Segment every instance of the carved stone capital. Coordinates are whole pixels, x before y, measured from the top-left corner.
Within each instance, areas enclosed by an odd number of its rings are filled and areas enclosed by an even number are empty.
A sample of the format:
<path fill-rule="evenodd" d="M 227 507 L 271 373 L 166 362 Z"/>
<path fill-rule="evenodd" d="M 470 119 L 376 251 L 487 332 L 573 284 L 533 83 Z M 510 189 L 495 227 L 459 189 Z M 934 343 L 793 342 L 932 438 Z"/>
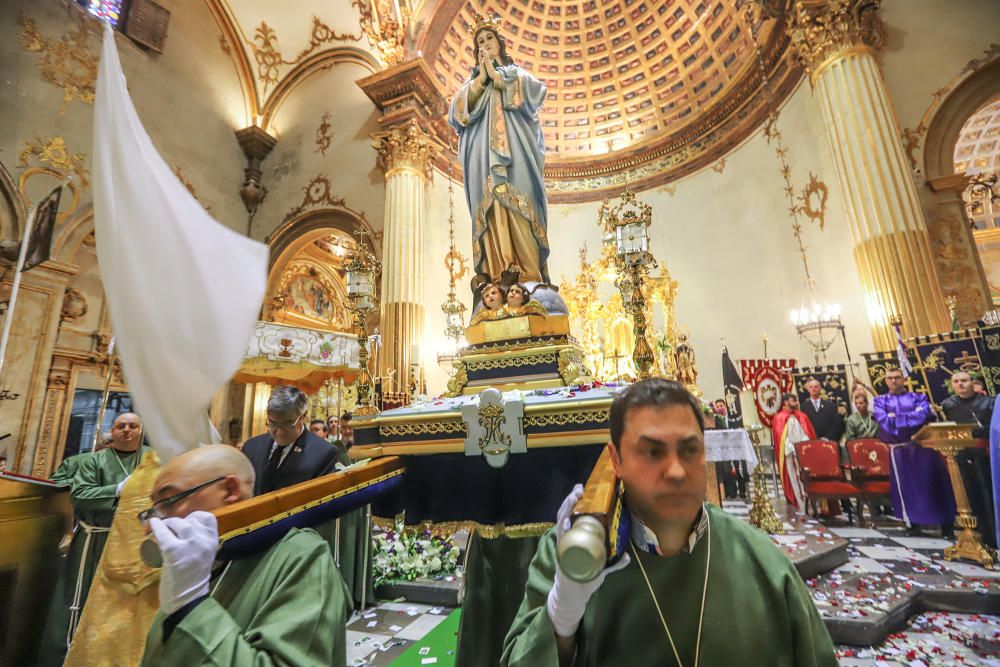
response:
<path fill-rule="evenodd" d="M 857 47 L 881 48 L 885 41 L 886 31 L 877 11 L 881 0 L 792 0 L 791 6 L 787 9 L 790 38 L 794 52 L 814 82 L 826 63 L 840 54 Z"/>
<path fill-rule="evenodd" d="M 387 177 L 395 170 L 415 170 L 429 179 L 431 175 L 431 166 L 435 148 L 434 144 L 428 135 L 413 122 L 372 135 L 372 145 L 377 151 L 378 166 L 384 171 Z"/>

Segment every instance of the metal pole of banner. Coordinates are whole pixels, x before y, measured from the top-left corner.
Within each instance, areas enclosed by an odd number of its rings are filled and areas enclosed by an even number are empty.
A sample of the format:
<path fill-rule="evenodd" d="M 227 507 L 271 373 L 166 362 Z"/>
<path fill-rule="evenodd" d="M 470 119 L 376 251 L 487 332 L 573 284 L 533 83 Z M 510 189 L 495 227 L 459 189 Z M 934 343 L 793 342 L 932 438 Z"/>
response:
<path fill-rule="evenodd" d="M 36 211 L 38 207 L 37 203 L 32 205 L 27 217 L 16 266 L 2 333 L 0 340 L 0 378 L 2 378 L 2 373 L 13 321 L 13 316 L 21 281 L 23 267 L 25 262 Z"/>
<path fill-rule="evenodd" d="M 371 508 L 370 504 L 365 507 L 365 534 L 363 554 L 363 571 L 362 582 L 361 605 L 360 613 L 363 613 L 366 608 L 367 585 L 369 554 L 371 539 Z"/>
<path fill-rule="evenodd" d="M 344 389 L 343 382 L 343 378 L 342 376 L 338 378 L 337 409 L 336 412 L 337 421 L 336 419 L 337 428 L 336 439 L 341 440 L 341 423 L 342 414 L 341 410 L 343 390 Z"/>
<path fill-rule="evenodd" d="M 98 413 L 91 450 L 93 453 L 103 431 L 103 423 L 109 398 L 110 390 L 114 368 L 115 360 L 115 352 L 114 354 L 115 342 L 113 336 L 108 348 L 108 371 L 106 375 L 102 398 Z"/>

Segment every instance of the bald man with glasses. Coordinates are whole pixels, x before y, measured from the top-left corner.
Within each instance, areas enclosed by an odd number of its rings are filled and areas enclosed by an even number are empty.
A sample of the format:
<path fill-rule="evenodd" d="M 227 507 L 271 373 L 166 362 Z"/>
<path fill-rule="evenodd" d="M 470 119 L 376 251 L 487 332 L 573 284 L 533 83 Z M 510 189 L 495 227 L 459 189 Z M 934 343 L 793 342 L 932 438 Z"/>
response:
<path fill-rule="evenodd" d="M 242 450 L 252 464 L 256 475 L 254 496 L 296 484 L 333 472 L 337 461 L 337 449 L 327 441 L 313 433 L 307 428 L 306 415 L 308 408 L 308 397 L 294 386 L 279 386 L 273 391 L 267 405 L 267 433 L 252 438 L 245 443 Z"/>
<path fill-rule="evenodd" d="M 346 622 L 353 608 L 343 580 L 335 566 L 327 542 L 312 529 L 291 529 L 281 540 L 255 556 L 229 561 L 217 561 L 219 542 L 218 523 L 212 511 L 251 497 L 256 477 L 252 466 L 237 449 L 224 445 L 205 445 L 174 458 L 159 473 L 151 494 L 152 505 L 138 515 L 157 541 L 164 560 L 159 589 L 159 607 L 147 637 L 142 666 L 183 667 L 194 665 L 236 666 L 251 665 L 346 665 Z"/>

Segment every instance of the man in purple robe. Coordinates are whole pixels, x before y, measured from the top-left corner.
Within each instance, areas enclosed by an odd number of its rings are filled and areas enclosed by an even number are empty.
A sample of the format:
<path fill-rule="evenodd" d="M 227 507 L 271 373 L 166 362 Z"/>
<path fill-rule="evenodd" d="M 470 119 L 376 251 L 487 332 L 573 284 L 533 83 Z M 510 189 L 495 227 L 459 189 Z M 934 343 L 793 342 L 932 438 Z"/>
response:
<path fill-rule="evenodd" d="M 912 436 L 925 424 L 933 420 L 934 416 L 926 396 L 906 390 L 902 372 L 898 369 L 890 369 L 886 374 L 885 380 L 889 390 L 887 394 L 875 397 L 873 415 L 879 426 L 879 438 L 891 446 L 891 464 L 890 487 L 894 514 L 909 525 L 941 525 L 944 536 L 951 533 L 956 511 L 955 502 L 946 465 L 940 454 L 912 442 Z"/>

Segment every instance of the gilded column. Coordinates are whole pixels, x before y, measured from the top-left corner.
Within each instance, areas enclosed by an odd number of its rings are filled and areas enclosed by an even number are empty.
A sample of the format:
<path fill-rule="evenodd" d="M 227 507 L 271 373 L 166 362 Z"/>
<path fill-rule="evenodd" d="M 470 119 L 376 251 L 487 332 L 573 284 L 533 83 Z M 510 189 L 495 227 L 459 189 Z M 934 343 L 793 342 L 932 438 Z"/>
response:
<path fill-rule="evenodd" d="M 378 154 L 378 163 L 385 175 L 385 207 L 383 241 L 383 268 L 381 282 L 381 319 L 382 351 L 380 355 L 379 374 L 388 369 L 395 369 L 395 391 L 405 390 L 411 383 L 411 363 L 420 363 L 410 355 L 412 347 L 421 343 L 424 324 L 423 265 L 425 252 L 424 242 L 426 219 L 426 190 L 430 174 L 433 145 L 426 133 L 413 121 L 373 135 L 372 142 Z"/>
<path fill-rule="evenodd" d="M 896 343 L 888 321 L 894 316 L 902 317 L 906 334 L 912 336 L 941 332 L 948 329 L 948 318 L 930 248 L 926 221 L 900 138 L 900 132 L 874 52 L 884 42 L 884 28 L 878 16 L 878 0 L 793 0 L 789 22 L 793 46 L 806 68 L 822 108 L 822 112 L 854 244 L 853 255 L 864 289 L 874 340 L 881 349 L 891 349 Z"/>

